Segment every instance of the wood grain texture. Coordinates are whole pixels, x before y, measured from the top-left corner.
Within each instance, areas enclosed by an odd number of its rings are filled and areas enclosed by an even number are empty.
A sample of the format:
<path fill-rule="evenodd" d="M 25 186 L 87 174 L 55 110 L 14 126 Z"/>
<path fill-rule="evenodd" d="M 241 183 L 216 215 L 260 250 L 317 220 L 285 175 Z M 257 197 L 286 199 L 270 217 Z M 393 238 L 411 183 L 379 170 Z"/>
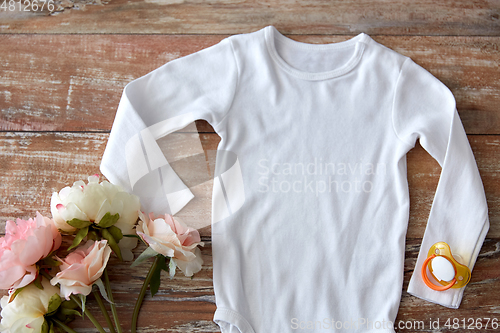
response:
<path fill-rule="evenodd" d="M 0 73 L 0 130 L 9 131 L 29 130 L 34 131 L 109 131 L 111 127 L 123 89 L 127 83 L 151 71 L 169 61 L 192 53 L 215 44 L 226 36 L 164 36 L 103 35 L 0 35 L 0 60 Z M 468 134 L 500 134 L 500 49 L 500 37 L 435 37 L 373 36 L 375 40 L 411 58 L 428 70 L 449 87 L 455 95 L 460 116 Z M 309 35 L 290 37 L 299 41 L 314 43 L 326 43 L 344 40 L 351 36 L 327 36 Z M 206 122 L 198 122 L 198 130 L 202 132 L 214 132 Z"/>
<path fill-rule="evenodd" d="M 34 216 L 37 210 L 50 216 L 50 199 L 51 193 L 88 176 L 99 172 L 99 165 L 108 137 L 108 133 L 39 133 L 7 132 L 0 134 L 0 220 L 3 224 L 8 219 Z M 407 237 L 412 238 L 422 238 L 441 170 L 439 165 L 418 143 L 407 155 L 408 165 L 408 180 L 410 192 L 410 219 Z M 491 226 L 488 237 L 500 239 L 500 167 L 498 160 L 500 153 L 500 136 L 472 135 L 468 137 L 476 159 L 484 185 L 489 207 L 489 213 Z M 203 236 L 210 236 L 211 182 L 207 182 L 192 188 L 195 198 L 182 210 L 177 215 L 190 225 L 199 229 Z M 193 133 L 174 133 L 169 136 L 179 136 L 166 148 L 162 149 L 167 156 L 180 152 L 190 154 L 186 142 L 192 140 Z M 207 133 L 199 136 L 203 149 L 208 152 L 216 150 L 219 139 L 219 135 Z M 186 179 L 190 172 L 179 173 L 182 179 Z M 194 174 L 200 171 L 191 168 Z M 177 171 L 174 161 L 173 167 Z"/>
<path fill-rule="evenodd" d="M 56 15 L 49 15 L 49 11 L 39 12 L 5 11 L 0 13 L 0 33 L 135 33 L 190 34 L 237 33 L 255 29 L 270 22 L 276 22 L 285 33 L 304 34 L 316 33 L 329 34 L 344 34 L 364 31 L 371 34 L 442 35 L 496 35 L 500 27 L 500 3 L 495 0 L 460 0 L 450 1 L 415 0 L 389 1 L 295 0 L 264 1 L 224 0 L 209 1 L 199 0 L 190 1 L 176 0 L 125 0 L 99 1 L 56 0 L 56 4 L 66 3 L 68 8 Z M 76 4 L 79 9 L 72 8 L 72 4 Z"/>

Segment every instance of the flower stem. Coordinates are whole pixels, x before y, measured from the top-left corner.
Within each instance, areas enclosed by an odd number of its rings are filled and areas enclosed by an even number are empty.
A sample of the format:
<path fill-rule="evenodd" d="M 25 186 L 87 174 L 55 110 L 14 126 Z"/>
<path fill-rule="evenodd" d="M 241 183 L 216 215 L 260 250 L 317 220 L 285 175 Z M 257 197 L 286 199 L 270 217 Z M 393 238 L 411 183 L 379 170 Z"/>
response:
<path fill-rule="evenodd" d="M 52 278 L 45 270 L 41 269 L 40 268 L 39 273 L 50 281 Z"/>
<path fill-rule="evenodd" d="M 105 331 L 100 324 L 96 319 L 90 312 L 88 309 L 85 309 L 84 313 L 94 325 L 100 333 L 106 333 Z M 79 300 L 74 296 L 76 295 L 71 294 L 70 297 L 72 300 L 76 302 L 78 306 L 82 309 L 82 306 Z"/>
<path fill-rule="evenodd" d="M 156 256 L 154 261 L 147 275 L 142 287 L 138 298 L 135 305 L 133 315 L 131 329 L 131 333 L 136 333 L 137 322 L 140 309 L 148 287 L 150 283 L 152 277 L 158 265 L 160 260 L 160 255 Z"/>
<path fill-rule="evenodd" d="M 96 291 L 93 291 L 94 296 L 104 316 L 111 333 L 116 333 L 115 329 L 114 328 L 113 323 L 106 309 L 102 299 L 100 293 Z"/>
<path fill-rule="evenodd" d="M 116 307 L 113 297 L 110 283 L 109 278 L 107 271 L 107 269 L 104 269 L 104 275 L 106 292 L 107 292 L 109 300 L 110 300 L 111 309 L 112 313 L 118 333 L 122 333 L 122 329 L 120 324 Z"/>
<path fill-rule="evenodd" d="M 66 332 L 69 333 L 78 333 L 66 325 L 62 322 L 54 318 L 51 318 L 52 321 L 58 326 Z"/>

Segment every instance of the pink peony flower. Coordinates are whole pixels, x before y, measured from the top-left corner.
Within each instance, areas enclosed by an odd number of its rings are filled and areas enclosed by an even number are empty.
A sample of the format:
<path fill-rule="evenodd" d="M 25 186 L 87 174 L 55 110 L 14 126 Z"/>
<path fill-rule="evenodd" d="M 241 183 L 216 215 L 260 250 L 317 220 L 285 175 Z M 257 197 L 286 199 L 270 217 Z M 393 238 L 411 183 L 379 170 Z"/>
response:
<path fill-rule="evenodd" d="M 201 252 L 197 245 L 203 246 L 205 244 L 201 240 L 198 230 L 189 227 L 179 219 L 167 214 L 162 217 L 155 218 L 153 213 L 149 213 L 149 217 L 139 211 L 140 220 L 136 228 L 136 232 L 154 251 L 167 257 L 171 257 L 177 265 L 186 276 L 191 276 L 201 270 L 203 261 L 201 257 Z"/>
<path fill-rule="evenodd" d="M 53 285 L 60 284 L 61 294 L 69 301 L 71 294 L 79 294 L 88 295 L 92 290 L 92 285 L 101 277 L 109 259 L 111 252 L 106 240 L 95 242 L 90 240 L 84 245 L 79 247 L 67 256 L 64 260 L 58 259 L 62 264 L 58 267 L 62 270 L 49 282 Z"/>
<path fill-rule="evenodd" d="M 16 223 L 12 221 L 7 221 L 6 225 L 5 236 L 0 238 L 0 289 L 19 288 L 26 286 L 34 280 L 37 276 L 37 268 L 35 264 L 40 260 L 45 258 L 53 251 L 58 249 L 61 244 L 61 235 L 54 224 L 53 220 L 43 216 L 37 210 L 35 220 L 31 219 L 27 220 L 17 219 Z"/>

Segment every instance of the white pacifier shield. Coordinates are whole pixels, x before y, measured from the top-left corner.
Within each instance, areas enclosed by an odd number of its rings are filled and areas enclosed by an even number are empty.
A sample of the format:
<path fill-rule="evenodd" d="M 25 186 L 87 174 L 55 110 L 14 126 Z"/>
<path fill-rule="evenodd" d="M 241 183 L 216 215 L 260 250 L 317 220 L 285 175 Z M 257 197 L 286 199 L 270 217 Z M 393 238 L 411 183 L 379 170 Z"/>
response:
<path fill-rule="evenodd" d="M 443 281 L 450 282 L 455 276 L 455 271 L 453 266 L 451 262 L 445 258 L 441 256 L 434 257 L 431 261 L 432 272 L 435 277 L 441 281 Z"/>

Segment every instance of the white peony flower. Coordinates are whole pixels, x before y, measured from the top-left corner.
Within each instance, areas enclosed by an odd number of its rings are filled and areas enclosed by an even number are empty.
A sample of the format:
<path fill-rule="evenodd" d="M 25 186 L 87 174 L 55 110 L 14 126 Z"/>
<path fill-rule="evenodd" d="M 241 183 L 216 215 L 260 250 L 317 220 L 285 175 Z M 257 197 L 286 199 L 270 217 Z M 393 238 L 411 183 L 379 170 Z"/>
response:
<path fill-rule="evenodd" d="M 60 292 L 59 288 L 52 286 L 47 279 L 42 278 L 43 291 L 33 284 L 30 284 L 20 291 L 13 301 L 9 303 L 10 295 L 3 296 L 0 301 L 2 309 L 1 313 L 0 332 L 5 333 L 40 333 L 44 322 L 44 316 L 48 311 L 49 302 L 52 296 Z"/>
<path fill-rule="evenodd" d="M 106 213 L 113 215 L 119 213 L 119 219 L 114 225 L 120 229 L 123 234 L 133 234 L 135 225 L 137 221 L 140 208 L 140 203 L 138 197 L 123 190 L 120 186 L 112 184 L 107 181 L 103 181 L 99 184 L 99 175 L 88 176 L 88 185 L 81 181 L 77 181 L 70 187 L 65 187 L 58 192 L 52 193 L 51 204 L 51 210 L 54 222 L 60 230 L 71 233 L 77 229 L 66 223 L 74 218 L 84 221 L 90 221 L 97 225 Z M 133 255 L 131 251 L 137 246 L 137 239 L 132 237 L 123 237 L 118 244 L 120 248 L 123 259 L 127 261 L 133 260 Z"/>

